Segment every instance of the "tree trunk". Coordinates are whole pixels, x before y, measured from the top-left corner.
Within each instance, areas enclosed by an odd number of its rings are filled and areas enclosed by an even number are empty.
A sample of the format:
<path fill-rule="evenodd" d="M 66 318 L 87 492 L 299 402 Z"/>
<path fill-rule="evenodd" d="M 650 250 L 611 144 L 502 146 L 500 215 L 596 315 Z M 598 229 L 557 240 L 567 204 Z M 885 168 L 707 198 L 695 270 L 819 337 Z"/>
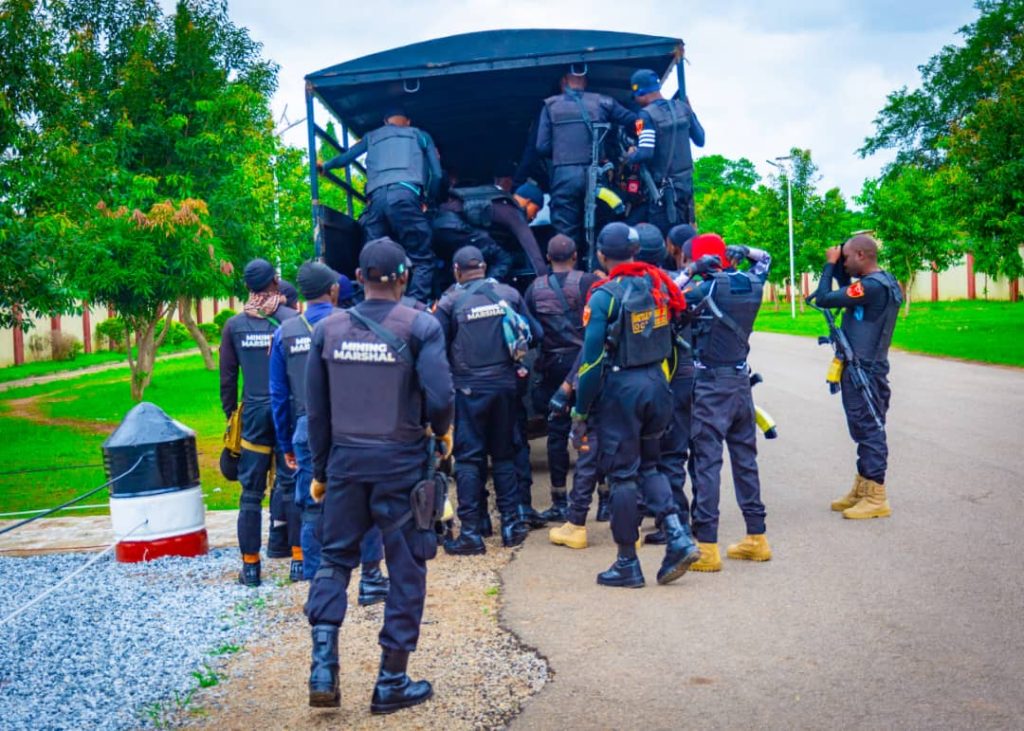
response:
<path fill-rule="evenodd" d="M 908 317 L 910 312 L 911 298 L 911 294 L 916 278 L 916 272 L 912 272 L 909 277 L 904 290 L 904 317 Z"/>
<path fill-rule="evenodd" d="M 128 337 L 128 357 L 131 374 L 131 396 L 134 401 L 141 401 L 145 390 L 151 382 L 155 365 L 156 351 L 163 343 L 169 330 L 176 307 L 176 303 L 171 303 L 165 313 L 159 313 L 156 319 L 146 322 L 135 328 L 134 332 L 137 352 L 132 358 L 130 337 Z M 164 321 L 162 331 L 156 336 L 156 328 L 162 318 Z"/>
<path fill-rule="evenodd" d="M 215 369 L 215 366 L 210 346 L 194 319 L 192 307 L 195 301 L 190 297 L 180 297 L 178 304 L 178 309 L 184 323 L 190 334 L 197 344 L 201 352 L 205 368 L 211 371 Z"/>

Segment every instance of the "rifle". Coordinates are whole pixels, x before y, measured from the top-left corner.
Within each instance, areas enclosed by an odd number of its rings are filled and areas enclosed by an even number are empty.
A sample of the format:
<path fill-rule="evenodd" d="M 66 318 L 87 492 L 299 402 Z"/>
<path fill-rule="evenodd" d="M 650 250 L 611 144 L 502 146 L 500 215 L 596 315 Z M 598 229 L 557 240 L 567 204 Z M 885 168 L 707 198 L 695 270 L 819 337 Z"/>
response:
<path fill-rule="evenodd" d="M 819 336 L 818 341 L 819 345 L 831 345 L 834 352 L 834 358 L 826 378 L 831 393 L 836 394 L 841 390 L 840 379 L 844 369 L 849 369 L 852 383 L 862 394 L 876 426 L 884 432 L 885 427 L 880 415 L 875 395 L 868 376 L 845 333 L 836 324 L 835 317 L 832 311 L 814 304 L 815 296 L 813 294 L 804 299 L 807 304 L 823 314 L 829 329 L 829 336 Z"/>
<path fill-rule="evenodd" d="M 589 266 L 592 272 L 597 266 L 596 254 L 596 215 L 598 184 L 598 179 L 614 166 L 610 163 L 601 164 L 601 158 L 605 140 L 611 128 L 610 123 L 598 122 L 587 124 L 591 134 L 592 149 L 591 163 L 588 169 L 588 173 L 584 213 L 584 230 L 589 252 Z"/>

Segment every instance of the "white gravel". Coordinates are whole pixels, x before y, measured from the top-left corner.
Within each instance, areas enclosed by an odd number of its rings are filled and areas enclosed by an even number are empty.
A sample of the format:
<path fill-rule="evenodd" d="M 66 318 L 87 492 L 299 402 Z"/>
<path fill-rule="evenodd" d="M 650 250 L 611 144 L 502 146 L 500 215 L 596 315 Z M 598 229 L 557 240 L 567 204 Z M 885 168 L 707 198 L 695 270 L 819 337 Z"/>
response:
<path fill-rule="evenodd" d="M 272 578 L 256 591 L 233 582 L 238 568 L 237 551 L 222 549 L 198 559 L 166 558 L 142 564 L 119 564 L 111 557 L 103 558 L 76 579 L 0 629 L 0 724 L 5 731 L 75 729 L 111 730 L 144 727 L 164 722 L 172 710 L 186 704 L 199 679 L 193 672 L 210 677 L 209 667 L 218 667 L 219 655 L 231 652 L 259 630 L 270 613 L 262 611 L 278 584 Z M 0 558 L 0 620 L 90 559 L 88 554 L 60 554 L 25 558 Z"/>

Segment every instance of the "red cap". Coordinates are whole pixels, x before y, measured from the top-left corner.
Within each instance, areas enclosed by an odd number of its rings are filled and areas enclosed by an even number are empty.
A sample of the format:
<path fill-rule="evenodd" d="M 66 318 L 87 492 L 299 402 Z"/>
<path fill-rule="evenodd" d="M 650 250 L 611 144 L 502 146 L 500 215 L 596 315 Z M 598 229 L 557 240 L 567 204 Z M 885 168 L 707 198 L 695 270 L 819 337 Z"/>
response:
<path fill-rule="evenodd" d="M 712 255 L 717 256 L 723 268 L 727 266 L 726 246 L 724 241 L 720 235 L 713 233 L 700 234 L 693 238 L 691 244 L 693 261 L 699 261 L 703 255 Z"/>

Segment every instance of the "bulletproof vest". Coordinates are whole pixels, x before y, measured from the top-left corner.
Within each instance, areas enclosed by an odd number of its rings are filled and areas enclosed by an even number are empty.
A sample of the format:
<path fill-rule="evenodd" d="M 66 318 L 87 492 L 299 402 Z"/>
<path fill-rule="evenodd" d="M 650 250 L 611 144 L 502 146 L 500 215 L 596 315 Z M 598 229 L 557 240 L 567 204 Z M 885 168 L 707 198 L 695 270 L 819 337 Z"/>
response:
<path fill-rule="evenodd" d="M 903 296 L 896 279 L 888 272 L 880 271 L 865 276 L 862 281 L 874 281 L 883 285 L 887 293 L 887 302 L 881 315 L 870 321 L 865 320 L 863 306 L 848 307 L 844 313 L 841 328 L 846 334 L 858 358 L 867 362 L 887 360 L 888 352 Z"/>
<path fill-rule="evenodd" d="M 470 231 L 471 227 L 467 224 L 459 214 L 454 211 L 448 210 L 440 210 L 435 215 L 432 222 L 432 226 L 435 230 Z"/>
<path fill-rule="evenodd" d="M 583 304 L 580 294 L 580 283 L 584 273 L 573 269 L 566 275 L 564 283 L 560 285 L 555 274 L 537 277 L 533 285 L 533 302 L 535 313 L 544 331 L 544 335 L 541 347 L 545 353 L 577 352 L 583 345 L 583 330 L 582 319 Z"/>
<path fill-rule="evenodd" d="M 504 309 L 485 295 L 484 290 L 490 289 L 500 296 L 509 288 L 492 280 L 476 280 L 463 287 L 457 287 L 452 290 L 453 303 L 451 315 L 455 330 L 450 350 L 453 375 L 468 375 L 477 370 L 512 363 L 503 330 Z"/>
<path fill-rule="evenodd" d="M 292 423 L 293 427 L 297 419 L 306 414 L 306 368 L 311 342 L 312 327 L 303 315 L 286 320 L 281 327 L 281 342 L 285 356 L 286 372 L 289 388 Z M 341 311 L 335 308 L 335 312 Z"/>
<path fill-rule="evenodd" d="M 622 277 L 601 286 L 610 292 L 618 305 L 618 315 L 610 328 L 610 339 L 613 345 L 612 364 L 621 368 L 634 368 L 664 361 L 671 356 L 673 345 L 672 329 L 670 325 L 670 314 L 667 304 L 657 305 L 652 292 L 653 283 L 648 275 L 641 277 Z"/>
<path fill-rule="evenodd" d="M 659 100 L 647 106 L 645 110 L 654 122 L 656 134 L 656 143 L 653 160 L 646 164 L 656 182 L 661 183 L 670 178 L 680 176 L 692 170 L 693 164 L 690 146 L 690 111 L 687 105 L 676 99 L 671 100 Z"/>
<path fill-rule="evenodd" d="M 404 183 L 413 184 L 422 188 L 426 182 L 425 168 L 426 162 L 422 132 L 414 127 L 402 127 L 391 125 L 386 125 L 367 133 L 366 138 L 368 150 L 366 160 L 367 179 L 365 192 L 369 194 L 377 189 L 391 184 Z"/>
<path fill-rule="evenodd" d="M 744 362 L 749 352 L 749 338 L 763 298 L 763 282 L 747 272 L 728 272 L 717 272 L 711 275 L 715 285 L 710 296 L 722 317 L 714 313 L 714 308 L 710 308 L 711 312 L 701 323 L 696 335 L 696 356 L 702 363 L 712 366 L 728 366 Z"/>
<path fill-rule="evenodd" d="M 424 303 L 414 298 L 407 295 L 403 295 L 400 299 L 400 304 L 418 311 L 427 311 L 427 305 Z"/>
<path fill-rule="evenodd" d="M 269 402 L 269 357 L 273 335 L 278 326 L 269 320 L 241 313 L 230 318 L 230 335 L 243 376 L 243 403 Z M 297 314 L 295 310 L 282 306 L 275 311 L 273 317 L 280 325 Z"/>
<path fill-rule="evenodd" d="M 462 202 L 462 211 L 461 218 L 470 225 L 481 228 L 489 228 L 492 224 L 492 204 L 499 199 L 515 204 L 514 198 L 510 195 L 492 185 L 453 188 L 449 193 Z"/>
<path fill-rule="evenodd" d="M 607 111 L 602 103 L 603 97 L 597 93 L 584 92 L 577 94 L 569 91 L 559 95 L 547 98 L 545 102 L 552 125 L 552 160 L 554 165 L 589 165 L 592 161 L 592 138 L 588 123 L 583 117 L 585 112 L 590 123 L 607 121 Z"/>
<path fill-rule="evenodd" d="M 333 438 L 359 437 L 401 442 L 417 441 L 422 435 L 422 396 L 413 362 L 351 316 L 347 310 L 323 321 L 324 340 L 321 356 L 326 364 L 331 402 L 331 425 Z M 388 313 L 380 324 L 406 346 L 404 353 L 411 354 L 412 326 L 420 312 L 397 304 Z"/>

